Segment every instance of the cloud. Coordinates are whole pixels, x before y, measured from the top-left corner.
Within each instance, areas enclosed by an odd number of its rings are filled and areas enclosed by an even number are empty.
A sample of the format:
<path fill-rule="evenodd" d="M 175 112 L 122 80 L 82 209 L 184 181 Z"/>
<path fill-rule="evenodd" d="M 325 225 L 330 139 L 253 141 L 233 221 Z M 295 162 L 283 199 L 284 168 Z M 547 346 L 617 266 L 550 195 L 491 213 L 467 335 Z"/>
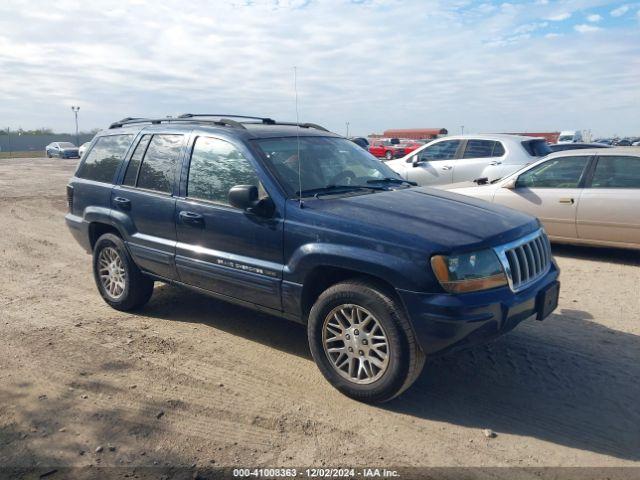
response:
<path fill-rule="evenodd" d="M 229 3 L 200 0 L 139 0 L 132 2 L 57 0 L 55 15 L 44 17 L 36 12 L 48 11 L 50 2 L 43 0 L 6 0 L 0 3 L 0 119 L 12 128 L 48 126 L 63 132 L 74 128 L 70 105 L 80 105 L 80 129 L 99 127 L 126 116 L 158 116 L 187 112 L 216 111 L 263 115 L 285 120 L 294 119 L 293 66 L 297 66 L 301 121 L 317 122 L 343 134 L 346 120 L 354 134 L 365 134 L 393 127 L 446 127 L 464 124 L 472 130 L 496 131 L 589 128 L 603 132 L 637 134 L 640 130 L 637 64 L 630 60 L 640 55 L 640 30 L 607 25 L 607 35 L 585 35 L 584 26 L 545 20 L 556 13 L 557 3 L 512 2 L 471 2 L 467 0 L 337 0 L 307 1 L 235 0 Z M 567 0 L 562 9 L 576 18 L 603 6 L 602 0 Z"/>
<path fill-rule="evenodd" d="M 587 20 L 590 22 L 595 23 L 599 22 L 602 20 L 602 16 L 598 14 L 592 14 L 587 16 Z"/>
<path fill-rule="evenodd" d="M 553 21 L 562 21 L 568 19 L 572 16 L 572 14 L 568 12 L 561 12 L 563 13 L 558 13 L 547 17 L 548 20 Z"/>
<path fill-rule="evenodd" d="M 601 28 L 599 27 L 587 24 L 580 24 L 574 26 L 574 30 L 578 32 L 583 33 L 595 32 L 601 30 Z"/>
<path fill-rule="evenodd" d="M 630 7 L 629 5 L 625 4 L 615 9 L 611 10 L 610 15 L 613 17 L 619 17 L 624 15 L 629 11 Z"/>

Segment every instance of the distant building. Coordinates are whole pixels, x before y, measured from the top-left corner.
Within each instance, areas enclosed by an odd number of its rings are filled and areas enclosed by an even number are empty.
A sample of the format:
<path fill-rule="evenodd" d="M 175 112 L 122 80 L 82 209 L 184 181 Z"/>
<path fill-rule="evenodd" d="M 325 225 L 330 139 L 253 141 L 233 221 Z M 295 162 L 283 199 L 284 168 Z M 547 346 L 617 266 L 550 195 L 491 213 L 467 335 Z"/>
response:
<path fill-rule="evenodd" d="M 382 136 L 389 138 L 402 138 L 416 140 L 427 140 L 437 138 L 442 135 L 447 135 L 448 133 L 447 129 L 443 128 L 417 128 L 413 129 L 393 129 L 385 130 Z"/>

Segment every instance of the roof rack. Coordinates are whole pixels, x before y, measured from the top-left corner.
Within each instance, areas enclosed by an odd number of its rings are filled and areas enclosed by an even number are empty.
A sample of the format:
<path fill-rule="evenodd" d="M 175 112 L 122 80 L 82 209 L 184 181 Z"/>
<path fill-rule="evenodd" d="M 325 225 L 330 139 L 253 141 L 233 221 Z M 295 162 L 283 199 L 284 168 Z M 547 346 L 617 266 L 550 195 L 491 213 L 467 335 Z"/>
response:
<path fill-rule="evenodd" d="M 269 125 L 276 125 L 299 126 L 303 128 L 312 128 L 329 132 L 326 128 L 314 123 L 304 123 L 300 124 L 289 122 L 278 122 L 271 118 L 265 117 L 251 116 L 220 114 L 199 114 L 185 113 L 178 116 L 178 118 L 188 118 L 211 117 L 217 117 L 225 120 L 228 118 L 235 118 L 251 120 L 259 120 L 261 123 Z"/>
<path fill-rule="evenodd" d="M 149 118 L 128 117 L 113 123 L 109 127 L 109 129 L 120 128 L 127 125 L 146 123 L 154 124 L 171 123 L 190 123 L 194 121 L 190 118 L 171 117 L 159 118 L 155 119 Z M 239 122 L 225 118 L 221 118 L 216 120 L 205 120 L 197 119 L 196 122 L 212 124 L 222 126 L 230 126 L 238 128 L 247 129 Z"/>
<path fill-rule="evenodd" d="M 243 122 L 233 119 L 256 120 L 265 125 L 275 125 L 298 126 L 302 128 L 311 128 L 327 132 L 330 130 L 313 123 L 306 123 L 300 124 L 289 122 L 279 122 L 267 117 L 260 117 L 236 115 L 218 114 L 196 114 L 186 113 L 175 117 L 153 118 L 128 117 L 113 123 L 109 127 L 109 129 L 120 128 L 127 125 L 146 123 L 154 124 L 171 123 L 187 123 L 194 122 L 211 124 L 221 126 L 228 126 L 237 128 L 246 129 L 243 123 L 254 123 L 252 122 Z"/>

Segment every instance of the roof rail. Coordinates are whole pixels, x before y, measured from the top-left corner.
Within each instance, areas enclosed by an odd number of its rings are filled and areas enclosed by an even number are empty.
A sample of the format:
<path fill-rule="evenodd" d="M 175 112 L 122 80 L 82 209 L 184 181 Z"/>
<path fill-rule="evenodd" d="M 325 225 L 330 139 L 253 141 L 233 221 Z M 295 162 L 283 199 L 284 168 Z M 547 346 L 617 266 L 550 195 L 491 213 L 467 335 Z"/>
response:
<path fill-rule="evenodd" d="M 146 123 L 154 124 L 169 123 L 186 123 L 191 122 L 202 123 L 246 129 L 242 122 L 234 119 L 257 120 L 266 125 L 275 125 L 298 126 L 302 128 L 311 128 L 327 132 L 330 132 L 326 128 L 314 123 L 304 123 L 300 124 L 291 122 L 279 122 L 267 117 L 260 117 L 236 115 L 216 114 L 196 114 L 186 113 L 175 117 L 155 118 L 127 117 L 110 125 L 109 129 L 119 128 L 128 125 Z M 247 124 L 253 122 L 243 122 Z"/>
<path fill-rule="evenodd" d="M 109 129 L 120 128 L 127 125 L 146 123 L 154 124 L 169 123 L 187 123 L 195 121 L 199 123 L 205 123 L 222 126 L 231 126 L 237 128 L 246 129 L 246 127 L 239 122 L 226 118 L 222 118 L 215 120 L 207 120 L 197 119 L 193 120 L 189 117 L 182 118 L 178 117 L 168 117 L 155 119 L 147 118 L 128 117 L 113 123 L 109 127 Z"/>
<path fill-rule="evenodd" d="M 250 116 L 227 114 L 209 114 L 207 113 L 203 114 L 199 114 L 185 113 L 178 116 L 177 118 L 190 118 L 205 117 L 230 118 L 235 118 L 255 120 L 259 120 L 265 124 L 276 124 L 275 120 L 267 117 Z"/>

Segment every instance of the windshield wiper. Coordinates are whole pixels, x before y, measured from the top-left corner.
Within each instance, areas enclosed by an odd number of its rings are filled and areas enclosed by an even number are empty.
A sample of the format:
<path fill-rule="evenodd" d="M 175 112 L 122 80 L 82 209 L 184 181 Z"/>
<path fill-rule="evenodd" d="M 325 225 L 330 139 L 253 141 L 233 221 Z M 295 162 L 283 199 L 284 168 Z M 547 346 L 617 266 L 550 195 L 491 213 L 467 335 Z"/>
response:
<path fill-rule="evenodd" d="M 384 183 L 407 184 L 413 186 L 417 186 L 418 184 L 416 182 L 410 181 L 404 179 L 391 177 L 383 177 L 385 178 L 367 180 L 368 185 L 369 184 L 376 183 Z"/>
<path fill-rule="evenodd" d="M 341 191 L 345 192 L 356 190 L 376 190 L 385 191 L 386 189 L 382 187 L 371 186 L 367 185 L 326 185 L 328 186 L 317 188 L 304 190 L 295 192 L 296 195 L 305 196 L 310 196 L 312 195 L 317 197 L 323 194 L 342 193 Z"/>

